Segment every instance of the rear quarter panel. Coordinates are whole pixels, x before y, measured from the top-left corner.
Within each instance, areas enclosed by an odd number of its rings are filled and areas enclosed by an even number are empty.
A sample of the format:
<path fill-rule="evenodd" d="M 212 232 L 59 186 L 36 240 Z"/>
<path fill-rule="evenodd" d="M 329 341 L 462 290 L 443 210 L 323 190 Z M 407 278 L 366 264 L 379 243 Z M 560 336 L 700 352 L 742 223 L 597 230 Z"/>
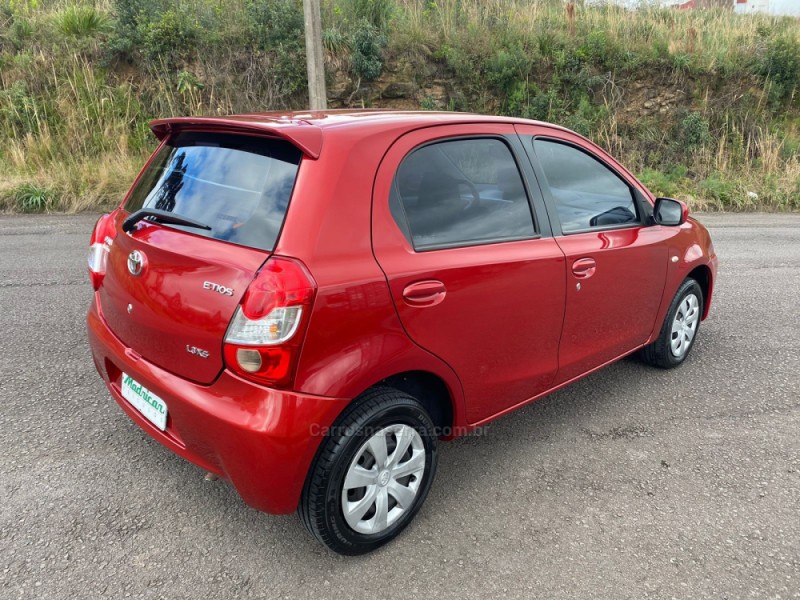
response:
<path fill-rule="evenodd" d="M 398 127 L 368 132 L 355 129 L 327 130 L 322 154 L 318 160 L 305 159 L 302 164 L 285 223 L 275 253 L 298 258 L 307 266 L 318 284 L 318 291 L 298 366 L 294 388 L 303 393 L 324 396 L 354 398 L 371 386 L 392 375 L 412 370 L 429 372 L 444 380 L 453 401 L 454 425 L 464 423 L 463 393 L 458 378 L 448 365 L 412 342 L 401 325 L 384 275 L 373 255 L 371 237 L 371 200 L 375 174 L 386 150 L 408 128 Z"/>

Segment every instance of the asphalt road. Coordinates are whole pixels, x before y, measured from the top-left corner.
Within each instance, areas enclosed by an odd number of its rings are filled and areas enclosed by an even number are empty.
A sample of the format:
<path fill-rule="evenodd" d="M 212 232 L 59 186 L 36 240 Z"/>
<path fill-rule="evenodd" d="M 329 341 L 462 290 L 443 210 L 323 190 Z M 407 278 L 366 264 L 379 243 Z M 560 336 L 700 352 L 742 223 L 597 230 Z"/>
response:
<path fill-rule="evenodd" d="M 93 216 L 0 217 L 0 598 L 459 598 L 800 598 L 800 215 L 705 215 L 722 262 L 714 308 L 686 365 L 666 373 L 626 360 L 494 423 L 484 435 L 444 444 L 432 493 L 417 519 L 398 540 L 370 556 L 339 558 L 316 544 L 295 516 L 273 517 L 249 509 L 226 482 L 205 482 L 201 470 L 168 452 L 132 424 L 109 397 L 96 374 L 85 341 L 84 316 L 91 294 L 84 263 Z"/>

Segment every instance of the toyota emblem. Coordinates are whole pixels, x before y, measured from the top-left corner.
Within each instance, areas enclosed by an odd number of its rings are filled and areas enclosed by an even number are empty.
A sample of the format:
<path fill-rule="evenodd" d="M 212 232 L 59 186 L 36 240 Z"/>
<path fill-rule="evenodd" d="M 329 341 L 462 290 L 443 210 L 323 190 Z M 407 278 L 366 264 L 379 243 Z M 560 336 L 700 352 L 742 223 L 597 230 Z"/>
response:
<path fill-rule="evenodd" d="M 132 276 L 136 276 L 140 275 L 143 269 L 145 261 L 145 258 L 143 254 L 136 249 L 129 254 L 127 262 L 128 269 Z"/>

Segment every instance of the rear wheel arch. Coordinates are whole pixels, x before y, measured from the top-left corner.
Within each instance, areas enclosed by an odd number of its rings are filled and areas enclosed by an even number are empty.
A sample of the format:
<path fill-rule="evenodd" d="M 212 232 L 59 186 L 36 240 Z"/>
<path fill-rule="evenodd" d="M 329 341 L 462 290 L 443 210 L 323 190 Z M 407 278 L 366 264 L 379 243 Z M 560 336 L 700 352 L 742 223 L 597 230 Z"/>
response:
<path fill-rule="evenodd" d="M 451 437 L 455 423 L 454 397 L 445 381 L 435 374 L 425 371 L 408 371 L 393 375 L 382 380 L 369 388 L 388 386 L 406 393 L 415 398 L 425 407 L 438 431 L 439 437 Z"/>
<path fill-rule="evenodd" d="M 429 371 L 412 370 L 397 373 L 375 382 L 359 393 L 353 396 L 353 399 L 344 406 L 325 433 L 326 437 L 354 411 L 357 406 L 376 393 L 390 389 L 404 392 L 419 402 L 427 412 L 433 423 L 437 436 L 446 439 L 454 438 L 459 414 L 456 408 L 456 398 L 444 378 Z M 309 465 L 306 477 L 306 484 L 325 446 L 325 439 L 317 447 Z"/>
<path fill-rule="evenodd" d="M 439 433 L 439 437 L 456 437 L 451 435 L 456 425 L 463 424 L 460 418 L 462 414 L 457 407 L 458 398 L 445 379 L 441 376 L 433 372 L 425 370 L 408 370 L 395 373 L 357 389 L 356 393 L 349 394 L 345 397 L 352 398 L 342 409 L 334 422 L 338 422 L 351 408 L 374 390 L 382 388 L 391 388 L 405 393 L 413 397 L 426 409 Z"/>
<path fill-rule="evenodd" d="M 327 435 L 308 471 L 298 507 L 298 514 L 310 533 L 335 552 L 347 555 L 364 554 L 390 541 L 408 525 L 424 502 L 436 473 L 437 455 L 437 441 L 432 420 L 420 402 L 406 393 L 386 386 L 377 385 L 367 390 L 346 408 L 337 420 L 338 426 Z M 408 431 L 417 431 L 407 448 L 411 456 L 406 460 L 400 455 L 392 456 L 388 432 L 401 431 L 406 440 Z M 382 441 L 384 450 L 378 453 L 380 443 L 371 444 L 371 440 Z M 392 508 L 401 508 L 399 516 Z M 420 458 L 424 461 L 424 467 L 418 463 Z M 388 521 L 393 513 L 396 520 Z M 371 459 L 362 463 L 364 457 Z"/>

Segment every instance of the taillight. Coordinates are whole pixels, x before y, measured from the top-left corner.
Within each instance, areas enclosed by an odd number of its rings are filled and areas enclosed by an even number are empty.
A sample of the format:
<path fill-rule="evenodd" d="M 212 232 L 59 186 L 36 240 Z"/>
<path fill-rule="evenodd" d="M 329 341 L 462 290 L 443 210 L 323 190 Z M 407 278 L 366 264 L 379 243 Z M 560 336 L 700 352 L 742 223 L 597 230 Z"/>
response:
<path fill-rule="evenodd" d="M 291 383 L 304 332 L 316 291 L 316 283 L 302 262 L 289 258 L 273 256 L 265 264 L 248 288 L 232 319 L 225 337 L 224 353 L 226 365 L 237 374 L 257 382 L 277 387 L 285 387 Z"/>
<path fill-rule="evenodd" d="M 106 271 L 107 257 L 114 240 L 115 234 L 113 215 L 107 214 L 100 217 L 96 224 L 90 240 L 90 247 L 88 257 L 88 266 L 89 274 L 92 285 L 95 290 L 99 289 Z"/>

